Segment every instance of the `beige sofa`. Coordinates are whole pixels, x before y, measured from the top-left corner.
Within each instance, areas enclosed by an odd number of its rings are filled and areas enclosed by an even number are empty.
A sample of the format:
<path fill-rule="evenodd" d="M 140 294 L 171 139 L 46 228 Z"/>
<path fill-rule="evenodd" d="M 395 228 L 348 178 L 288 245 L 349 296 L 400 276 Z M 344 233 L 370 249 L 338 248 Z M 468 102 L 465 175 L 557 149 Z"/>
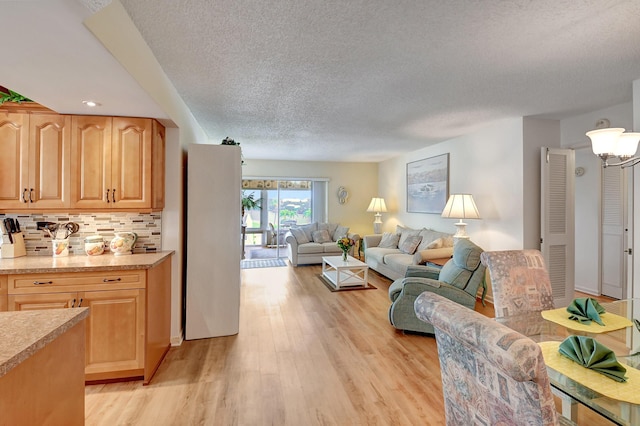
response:
<path fill-rule="evenodd" d="M 359 234 L 349 233 L 349 228 L 338 224 L 313 222 L 315 223 L 293 227 L 285 234 L 285 241 L 287 245 L 287 255 L 290 262 L 293 266 L 313 264 L 321 264 L 323 256 L 337 256 L 342 254 L 342 251 L 336 242 L 342 237 L 347 236 L 357 242 L 360 238 Z M 353 255 L 353 246 L 349 254 Z"/>
<path fill-rule="evenodd" d="M 404 277 L 409 265 L 426 264 L 427 260 L 451 257 L 453 253 L 453 238 L 452 234 L 437 231 L 429 229 L 414 229 L 398 226 L 396 232 L 363 236 L 363 242 L 365 261 L 370 268 L 393 280 Z"/>

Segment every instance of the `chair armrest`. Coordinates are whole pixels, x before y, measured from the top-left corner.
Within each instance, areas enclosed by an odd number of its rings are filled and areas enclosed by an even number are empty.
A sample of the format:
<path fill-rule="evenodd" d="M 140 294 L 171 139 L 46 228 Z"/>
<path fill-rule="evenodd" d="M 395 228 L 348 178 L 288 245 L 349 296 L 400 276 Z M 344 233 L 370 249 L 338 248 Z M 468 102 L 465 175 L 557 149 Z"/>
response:
<path fill-rule="evenodd" d="M 431 279 L 438 280 L 441 269 L 422 265 L 409 265 L 406 272 L 404 277 L 419 277 Z"/>
<path fill-rule="evenodd" d="M 383 235 L 374 234 L 370 235 L 367 235 L 363 236 L 363 241 L 365 252 L 367 248 L 376 247 L 378 246 L 381 240 L 382 236 Z"/>

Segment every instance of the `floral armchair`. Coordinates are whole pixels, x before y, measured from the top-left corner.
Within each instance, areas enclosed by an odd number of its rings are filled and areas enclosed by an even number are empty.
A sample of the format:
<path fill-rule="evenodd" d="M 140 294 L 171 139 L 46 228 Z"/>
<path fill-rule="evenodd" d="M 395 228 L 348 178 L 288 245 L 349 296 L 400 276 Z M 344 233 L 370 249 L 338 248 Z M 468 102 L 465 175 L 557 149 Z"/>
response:
<path fill-rule="evenodd" d="M 546 425 L 556 425 L 561 417 L 557 414 L 541 349 L 534 341 L 485 316 L 434 293 L 424 292 L 415 301 L 415 311 L 418 318 L 433 325 L 436 337 L 443 385 L 444 404 L 447 425 Z"/>

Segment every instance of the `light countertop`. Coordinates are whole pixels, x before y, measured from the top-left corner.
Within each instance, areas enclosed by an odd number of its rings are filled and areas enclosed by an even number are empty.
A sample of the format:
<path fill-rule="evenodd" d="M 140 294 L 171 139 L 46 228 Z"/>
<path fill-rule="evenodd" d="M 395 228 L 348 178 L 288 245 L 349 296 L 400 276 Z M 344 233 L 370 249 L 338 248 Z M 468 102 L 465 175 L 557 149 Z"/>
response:
<path fill-rule="evenodd" d="M 40 256 L 26 256 L 15 258 L 0 258 L 0 274 L 14 274 L 64 272 L 79 272 L 102 271 L 119 270 L 150 269 L 172 255 L 175 251 L 161 251 L 152 253 L 143 253 L 118 256 L 108 253 L 97 256 L 77 255 L 70 255 L 66 257 Z"/>
<path fill-rule="evenodd" d="M 89 315 L 89 308 L 76 308 L 72 309 L 61 309 L 21 311 L 0 312 L 0 378 L 8 372 L 43 348 L 62 334 L 77 324 Z"/>

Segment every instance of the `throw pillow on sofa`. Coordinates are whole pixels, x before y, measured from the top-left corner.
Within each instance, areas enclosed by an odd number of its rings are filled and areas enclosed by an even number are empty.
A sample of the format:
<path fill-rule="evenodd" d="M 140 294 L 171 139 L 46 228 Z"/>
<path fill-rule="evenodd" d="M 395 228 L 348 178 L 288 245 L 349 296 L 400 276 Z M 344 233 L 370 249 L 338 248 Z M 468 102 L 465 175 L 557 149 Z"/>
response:
<path fill-rule="evenodd" d="M 420 234 L 421 230 L 418 230 L 397 225 L 396 230 L 396 234 L 400 235 L 400 239 L 398 244 L 398 248 L 399 247 L 403 246 L 407 238 Z"/>
<path fill-rule="evenodd" d="M 318 223 L 318 230 L 327 230 L 331 238 L 332 238 L 335 233 L 336 229 L 339 225 L 336 223 Z"/>
<path fill-rule="evenodd" d="M 333 235 L 333 241 L 337 242 L 340 238 L 347 237 L 349 231 L 349 227 L 339 226 L 338 225 L 335 232 Z"/>
<path fill-rule="evenodd" d="M 312 222 L 314 223 L 299 226 L 299 227 L 305 234 L 309 242 L 313 241 L 313 232 L 317 231 L 318 229 L 318 223 L 316 222 Z"/>
<path fill-rule="evenodd" d="M 416 250 L 422 239 L 422 237 L 418 235 L 411 235 L 406 238 L 403 243 L 398 246 L 401 252 L 408 254 L 414 254 Z"/>
<path fill-rule="evenodd" d="M 394 233 L 384 232 L 378 245 L 379 248 L 387 248 L 394 249 L 398 248 L 398 245 L 400 237 L 399 235 Z"/>
<path fill-rule="evenodd" d="M 309 243 L 310 241 L 307 237 L 304 231 L 300 228 L 291 228 L 290 231 L 291 233 L 295 238 L 298 244 L 302 244 Z"/>
<path fill-rule="evenodd" d="M 426 250 L 429 249 L 433 249 L 440 248 L 444 246 L 444 242 L 442 238 L 439 238 L 435 240 L 424 246 L 425 251 Z"/>
<path fill-rule="evenodd" d="M 332 241 L 331 237 L 326 229 L 315 231 L 313 233 L 313 241 L 317 243 L 323 243 L 330 242 Z"/>

